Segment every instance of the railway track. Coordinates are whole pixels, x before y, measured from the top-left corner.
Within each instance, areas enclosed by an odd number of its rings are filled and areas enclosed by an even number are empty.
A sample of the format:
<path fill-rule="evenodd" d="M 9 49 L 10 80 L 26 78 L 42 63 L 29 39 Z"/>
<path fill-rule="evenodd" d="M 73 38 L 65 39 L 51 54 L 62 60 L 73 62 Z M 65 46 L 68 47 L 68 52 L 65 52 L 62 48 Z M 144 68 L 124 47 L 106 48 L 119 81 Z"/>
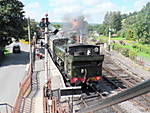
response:
<path fill-rule="evenodd" d="M 76 110 L 74 111 L 78 111 L 78 110 L 89 106 L 110 96 L 126 89 L 126 88 L 130 88 L 139 83 L 143 81 L 144 81 L 144 79 L 139 77 L 138 76 L 136 73 L 131 72 L 126 69 L 130 67 L 124 68 L 119 65 L 114 63 L 112 59 L 107 56 L 106 56 L 105 60 L 103 64 L 103 75 L 104 73 L 102 80 L 99 81 L 98 85 L 93 87 L 93 92 L 81 94 L 83 95 L 80 97 L 72 97 L 69 102 L 71 107 L 69 108 L 74 109 Z M 142 111 L 144 108 L 144 111 L 150 111 L 150 94 L 146 94 L 148 95 L 144 95 L 132 100 L 133 103 L 142 107 Z M 128 112 L 124 109 L 122 109 L 119 105 L 115 105 L 103 110 L 95 111 L 92 113 L 109 113 L 107 112 L 114 113 L 123 113 Z"/>
<path fill-rule="evenodd" d="M 88 86 L 90 87 L 89 90 L 92 91 L 87 94 L 89 95 L 85 94 L 84 94 L 80 97 L 76 98 L 73 100 L 74 104 L 74 106 L 80 106 L 80 109 L 83 108 L 87 107 L 96 103 L 112 95 L 117 93 L 118 87 L 114 86 L 116 85 L 111 85 L 114 83 L 107 81 L 109 80 L 103 79 L 101 80 L 100 80 L 97 87 L 95 86 Z M 110 108 L 95 111 L 92 113 L 109 113 L 107 112 L 114 113 L 121 113 L 126 112 L 117 105 L 113 105 L 115 106 L 109 107 Z M 93 89 L 93 91 L 90 90 Z"/>
<path fill-rule="evenodd" d="M 127 88 L 130 88 L 143 81 L 144 81 L 144 79 L 140 77 L 139 78 L 137 74 L 133 72 L 129 72 L 128 70 L 121 67 L 116 64 L 107 56 L 107 62 L 106 60 L 104 61 L 103 72 L 108 76 L 104 77 L 106 76 L 103 77 L 108 80 L 110 83 L 111 81 L 114 86 L 115 84 L 117 88 L 122 91 L 123 90 Z M 143 110 L 146 112 L 150 112 L 150 92 L 149 94 L 143 95 L 132 100 L 134 104 L 138 105 L 138 106 L 142 107 L 142 111 Z M 110 79 L 111 78 L 115 78 L 115 81 Z M 117 84 L 116 80 L 120 81 Z M 121 84 L 121 85 L 118 84 L 122 83 Z"/>
<path fill-rule="evenodd" d="M 100 90 L 99 91 L 95 91 L 95 93 L 91 94 L 89 95 L 91 96 L 81 96 L 80 98 L 76 99 L 75 103 L 78 105 L 80 105 L 81 108 L 83 108 L 96 103 L 97 102 L 102 100 L 112 95 L 124 90 L 128 88 L 130 88 L 143 81 L 144 81 L 144 79 L 140 77 L 135 73 L 130 71 L 126 69 L 130 67 L 124 68 L 120 67 L 120 65 L 115 64 L 108 56 L 104 59 L 106 59 L 103 64 L 103 73 L 104 75 L 102 81 L 100 81 L 98 85 Z M 140 109 L 141 110 L 145 112 L 149 112 L 150 110 L 150 94 L 146 94 L 131 100 L 132 103 L 137 106 L 138 105 Z M 92 112 L 95 113 L 109 113 L 107 112 L 114 113 L 123 113 L 128 112 L 124 109 L 122 109 L 119 105 L 115 105 L 105 109 L 101 109 L 103 110 Z"/>
<path fill-rule="evenodd" d="M 80 105 L 81 108 L 85 108 L 98 102 L 106 98 L 107 98 L 107 96 L 102 94 L 103 93 L 98 93 L 100 94 L 95 94 L 88 96 L 83 96 L 79 98 L 75 101 L 74 99 L 74 102 L 77 103 L 73 105 Z M 114 105 L 116 106 L 109 107 L 106 109 L 98 110 L 91 112 L 94 113 L 121 113 L 126 112 L 124 110 L 119 107 L 120 106 Z"/>

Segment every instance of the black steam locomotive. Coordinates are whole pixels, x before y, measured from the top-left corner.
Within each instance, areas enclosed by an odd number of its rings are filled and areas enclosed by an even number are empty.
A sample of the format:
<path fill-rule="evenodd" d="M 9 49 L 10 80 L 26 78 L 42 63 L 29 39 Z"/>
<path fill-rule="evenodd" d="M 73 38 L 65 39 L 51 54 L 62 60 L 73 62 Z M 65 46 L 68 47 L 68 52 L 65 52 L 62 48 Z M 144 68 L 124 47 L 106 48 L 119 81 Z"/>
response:
<path fill-rule="evenodd" d="M 61 71 L 62 72 L 66 82 L 68 81 L 72 86 L 79 86 L 87 82 L 95 82 L 101 79 L 102 73 L 102 64 L 104 59 L 104 55 L 101 55 L 100 52 L 100 46 L 87 44 L 69 44 L 69 41 L 71 41 L 67 38 L 54 38 L 50 40 L 49 41 L 49 46 L 50 44 L 49 51 L 54 62 L 57 63 L 58 66 Z"/>

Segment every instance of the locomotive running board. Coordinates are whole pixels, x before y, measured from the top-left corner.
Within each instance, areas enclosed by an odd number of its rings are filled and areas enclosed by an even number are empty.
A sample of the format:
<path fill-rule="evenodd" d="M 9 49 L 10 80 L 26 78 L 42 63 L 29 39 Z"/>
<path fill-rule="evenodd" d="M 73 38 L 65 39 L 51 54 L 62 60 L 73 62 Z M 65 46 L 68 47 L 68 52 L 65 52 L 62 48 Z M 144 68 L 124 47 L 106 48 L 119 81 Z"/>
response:
<path fill-rule="evenodd" d="M 54 96 L 58 99 L 60 99 L 62 97 L 73 97 L 71 96 L 76 97 L 80 97 L 82 93 L 81 87 L 80 86 L 78 87 L 70 87 L 62 88 L 54 90 L 52 90 L 52 96 Z"/>

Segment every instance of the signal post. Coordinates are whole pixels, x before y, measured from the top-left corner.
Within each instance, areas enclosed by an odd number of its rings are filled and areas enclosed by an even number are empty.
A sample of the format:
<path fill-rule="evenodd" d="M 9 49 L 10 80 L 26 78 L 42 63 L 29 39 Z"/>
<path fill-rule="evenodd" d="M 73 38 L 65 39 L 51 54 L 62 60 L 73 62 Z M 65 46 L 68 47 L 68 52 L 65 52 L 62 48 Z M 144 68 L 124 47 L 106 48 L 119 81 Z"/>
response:
<path fill-rule="evenodd" d="M 49 82 L 48 81 L 48 49 L 47 51 L 48 47 L 48 26 L 49 22 L 48 21 L 48 16 L 46 13 L 45 17 L 46 15 L 45 22 L 45 83 Z"/>
<path fill-rule="evenodd" d="M 46 14 L 44 19 L 43 17 L 40 23 L 40 27 L 45 30 L 44 31 L 44 32 L 45 46 L 44 44 L 45 52 L 45 66 L 44 64 L 45 70 L 45 83 L 49 82 L 48 81 L 48 32 L 49 34 L 48 29 L 49 22 L 48 19 L 48 14 Z"/>
<path fill-rule="evenodd" d="M 48 74 L 49 76 L 48 69 L 48 46 L 49 48 L 48 41 L 48 36 L 49 34 L 48 27 L 50 23 L 48 19 L 48 14 L 46 14 L 44 19 L 43 17 L 40 23 L 40 27 L 45 30 L 44 31 L 45 46 L 44 44 L 45 52 L 45 66 L 44 64 L 45 70 L 45 84 L 43 90 L 43 100 L 44 98 L 43 102 L 44 112 L 46 112 L 51 113 L 51 109 L 52 101 L 50 97 L 49 99 L 50 95 L 49 97 L 50 93 L 49 95 L 51 88 L 51 81 L 49 79 Z"/>

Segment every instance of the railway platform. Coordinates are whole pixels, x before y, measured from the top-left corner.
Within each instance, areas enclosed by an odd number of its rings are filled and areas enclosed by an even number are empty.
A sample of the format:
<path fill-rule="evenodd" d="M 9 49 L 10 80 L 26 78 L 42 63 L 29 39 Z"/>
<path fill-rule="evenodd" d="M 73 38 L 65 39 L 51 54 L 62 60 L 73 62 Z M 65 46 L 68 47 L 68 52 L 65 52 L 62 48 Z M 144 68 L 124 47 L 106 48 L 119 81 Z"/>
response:
<path fill-rule="evenodd" d="M 34 72 L 37 72 L 37 77 L 32 78 L 35 79 L 37 79 L 37 83 L 33 82 L 32 85 L 33 86 L 36 84 L 37 88 L 35 88 L 33 87 L 30 93 L 29 95 L 31 99 L 32 102 L 30 102 L 31 106 L 29 109 L 30 109 L 31 113 L 44 113 L 43 102 L 43 88 L 45 84 L 46 79 L 45 81 L 44 63 L 44 59 L 38 59 L 35 61 L 35 65 Z M 48 58 L 48 78 L 52 79 L 51 80 L 51 86 L 52 90 L 60 89 L 61 88 L 65 88 L 65 85 L 62 77 L 61 74 L 53 62 L 50 56 Z M 33 90 L 37 89 L 36 90 L 36 91 Z M 35 81 L 34 79 L 33 81 Z M 31 95 L 33 96 L 30 96 Z M 25 106 L 24 107 L 25 109 Z"/>
<path fill-rule="evenodd" d="M 38 73 L 38 78 L 37 76 L 38 83 L 37 81 L 38 87 L 38 89 L 33 99 L 33 105 L 32 103 L 33 109 L 33 113 L 43 113 L 43 85 L 45 84 L 44 73 L 44 63 L 43 59 L 36 62 L 40 62 L 35 64 L 35 69 Z"/>
<path fill-rule="evenodd" d="M 59 70 L 58 70 L 56 66 L 50 57 L 49 58 L 49 74 L 50 76 L 49 77 L 51 78 L 51 82 L 52 90 L 55 90 L 61 88 L 65 88 L 66 87 L 61 74 Z"/>

